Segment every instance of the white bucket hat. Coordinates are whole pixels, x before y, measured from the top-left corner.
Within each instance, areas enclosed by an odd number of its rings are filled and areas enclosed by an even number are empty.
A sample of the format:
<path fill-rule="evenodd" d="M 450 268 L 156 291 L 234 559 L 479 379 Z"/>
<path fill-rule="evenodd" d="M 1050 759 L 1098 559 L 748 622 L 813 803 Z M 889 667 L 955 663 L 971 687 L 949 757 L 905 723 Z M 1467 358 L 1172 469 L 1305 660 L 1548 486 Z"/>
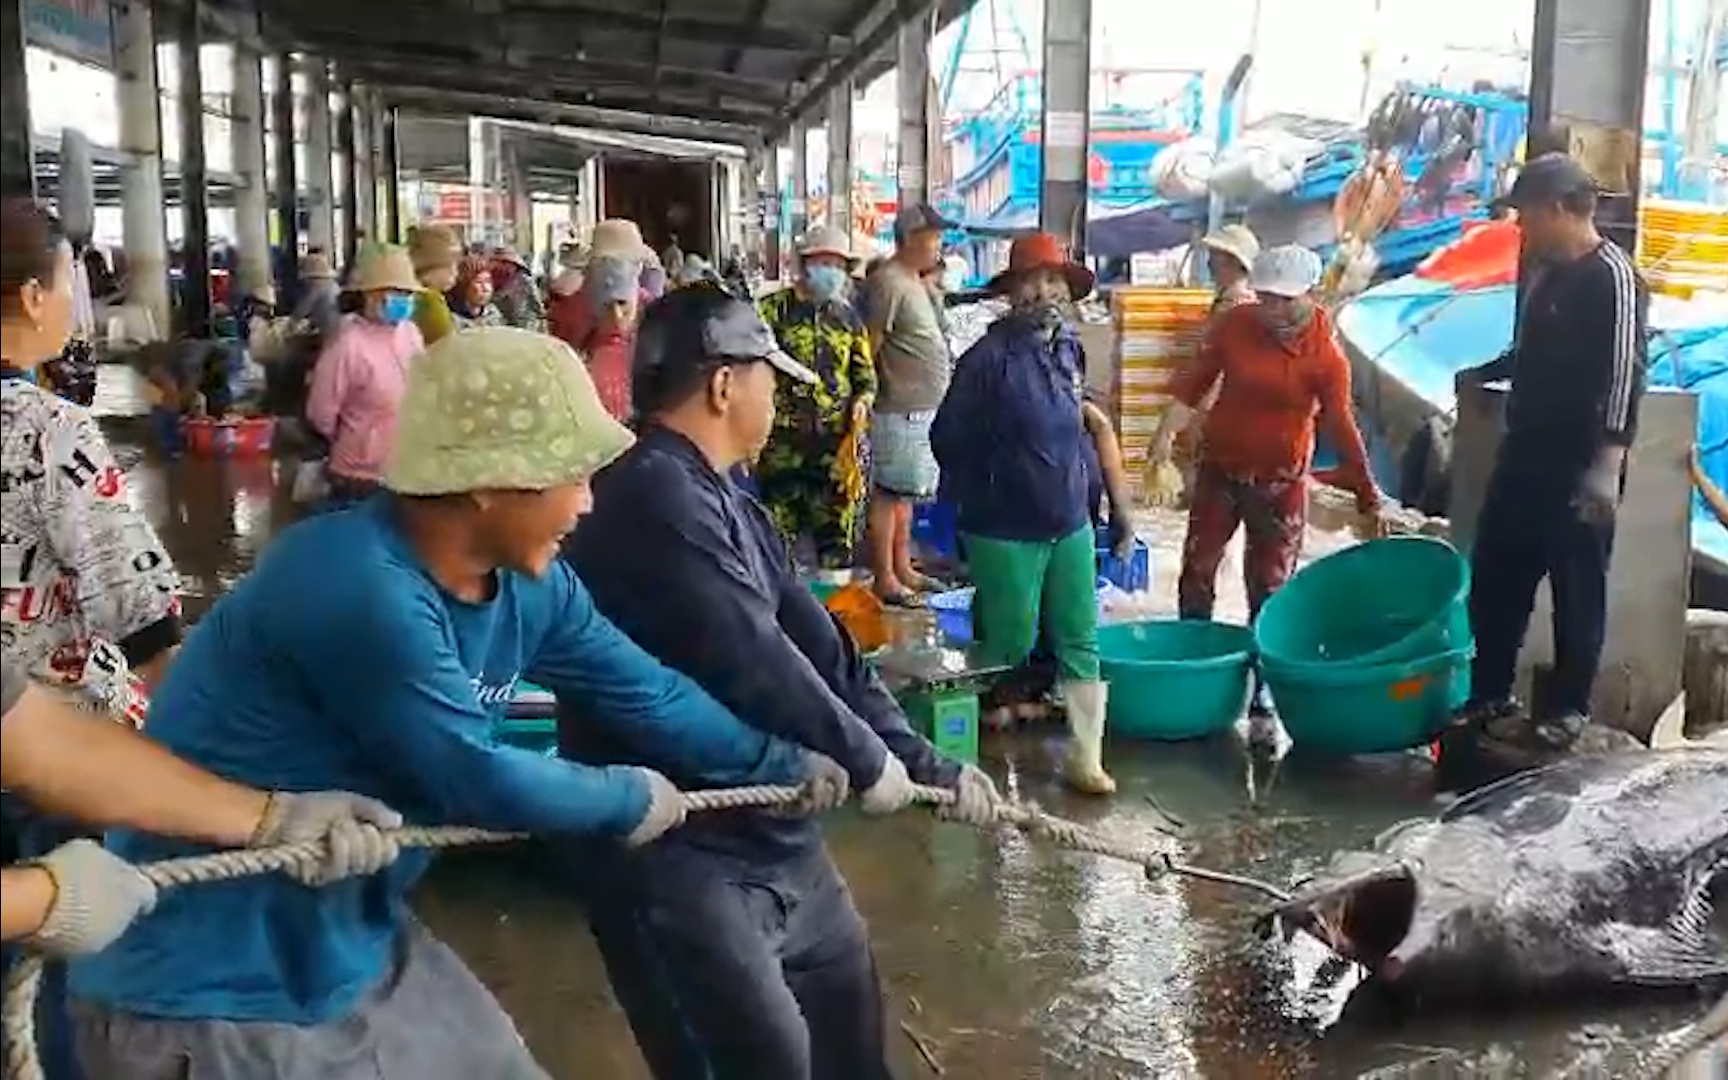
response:
<path fill-rule="evenodd" d="M 1258 239 L 1250 229 L 1241 224 L 1229 224 L 1207 234 L 1200 242 L 1202 247 L 1211 251 L 1219 251 L 1236 259 L 1245 270 L 1252 268 L 1261 250 Z"/>
<path fill-rule="evenodd" d="M 1251 268 L 1249 284 L 1256 294 L 1288 298 L 1304 296 L 1318 286 L 1323 274 L 1323 266 L 1318 256 L 1313 251 L 1298 245 L 1284 245 L 1266 250 L 1255 259 Z"/>

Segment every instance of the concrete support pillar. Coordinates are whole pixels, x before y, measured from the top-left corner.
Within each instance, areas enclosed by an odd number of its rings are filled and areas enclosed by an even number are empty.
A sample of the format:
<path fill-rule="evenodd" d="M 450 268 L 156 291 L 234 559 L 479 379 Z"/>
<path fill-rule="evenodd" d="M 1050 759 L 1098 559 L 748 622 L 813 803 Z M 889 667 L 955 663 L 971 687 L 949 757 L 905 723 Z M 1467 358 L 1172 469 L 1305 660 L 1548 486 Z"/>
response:
<path fill-rule="evenodd" d="M 1640 191 L 1641 151 L 1652 0 L 1536 0 L 1532 46 L 1529 109 L 1529 156 L 1553 149 L 1571 152 L 1589 169 L 1605 192 L 1597 218 L 1600 231 L 1630 251 L 1635 251 L 1638 195 Z"/>
<path fill-rule="evenodd" d="M 181 300 L 182 329 L 191 337 L 202 338 L 211 336 L 210 253 L 207 194 L 208 184 L 204 138 L 204 107 L 200 57 L 202 0 L 184 0 L 174 12 L 178 63 L 177 111 L 179 120 L 179 188 L 183 226 L 182 242 L 184 255 Z"/>
<path fill-rule="evenodd" d="M 393 242 L 401 243 L 404 231 L 400 208 L 400 185 L 398 156 L 397 115 L 395 107 L 386 105 L 379 110 L 378 144 L 378 171 L 383 199 L 382 210 L 384 235 Z"/>
<path fill-rule="evenodd" d="M 33 197 L 35 193 L 33 150 L 33 130 L 29 109 L 26 52 L 22 0 L 0 0 L 0 86 L 0 195 Z"/>
<path fill-rule="evenodd" d="M 1039 227 L 1065 241 L 1076 259 L 1084 255 L 1087 205 L 1087 158 L 1089 135 L 1089 103 L 1092 0 L 1046 0 L 1044 23 L 1043 107 L 1042 124 L 1042 176 Z"/>
<path fill-rule="evenodd" d="M 284 304 L 291 304 L 297 296 L 299 285 L 299 205 L 296 160 L 297 139 L 292 78 L 295 63 L 292 54 L 284 52 L 276 55 L 271 104 L 275 166 L 276 170 L 273 184 L 277 239 L 281 256 L 278 264 L 282 279 L 277 282 L 279 298 Z"/>
<path fill-rule="evenodd" d="M 853 83 L 849 78 L 831 91 L 828 106 L 828 153 L 827 172 L 828 206 L 827 224 L 850 237 L 853 223 L 851 210 L 852 182 Z"/>
<path fill-rule="evenodd" d="M 929 58 L 933 26 L 929 18 L 917 18 L 902 26 L 897 35 L 897 106 L 898 110 L 897 171 L 898 205 L 903 208 L 926 202 L 930 199 L 927 153 L 930 139 L 930 81 Z"/>
<path fill-rule="evenodd" d="M 147 310 L 157 334 L 167 335 L 172 329 L 172 309 L 168 287 L 165 206 L 162 179 L 161 124 L 155 29 L 150 0 L 119 0 L 113 14 L 118 110 L 123 243 L 126 255 L 129 302 Z"/>
<path fill-rule="evenodd" d="M 264 138 L 264 101 L 261 60 L 257 51 L 237 43 L 232 52 L 231 145 L 234 180 L 234 205 L 240 294 L 271 283 L 269 240 L 269 197 Z"/>
<path fill-rule="evenodd" d="M 791 125 L 790 191 L 789 228 L 793 244 L 807 229 L 809 224 L 808 167 L 808 123 L 804 118 L 800 118 Z"/>
<path fill-rule="evenodd" d="M 519 146 L 514 142 L 503 143 L 502 163 L 503 185 L 510 219 L 506 237 L 519 253 L 531 260 L 535 244 L 532 198 L 526 169 L 522 162 Z"/>
<path fill-rule="evenodd" d="M 748 159 L 743 177 L 742 198 L 747 209 L 745 247 L 748 259 L 755 259 L 765 266 L 777 265 L 779 242 L 779 188 L 775 165 L 777 150 L 774 144 L 755 149 Z"/>
<path fill-rule="evenodd" d="M 360 241 L 358 214 L 358 161 L 355 151 L 357 118 L 351 82 L 342 87 L 340 102 L 335 118 L 336 146 L 342 157 L 342 166 L 336 180 L 342 214 L 339 241 L 341 246 L 343 266 L 352 266 Z"/>
<path fill-rule="evenodd" d="M 352 112 L 352 139 L 347 149 L 354 163 L 355 193 L 354 219 L 356 232 L 369 242 L 379 240 L 382 234 L 377 215 L 378 193 L 377 170 L 377 105 L 375 93 L 369 86 L 349 82 L 345 88 Z"/>
<path fill-rule="evenodd" d="M 304 142 L 307 174 L 304 181 L 307 215 L 307 238 L 309 248 L 320 248 L 333 259 L 341 255 L 336 246 L 334 213 L 331 115 L 329 102 L 330 86 L 327 61 L 318 57 L 305 57 L 301 63 L 305 79 L 303 113 L 306 125 Z"/>

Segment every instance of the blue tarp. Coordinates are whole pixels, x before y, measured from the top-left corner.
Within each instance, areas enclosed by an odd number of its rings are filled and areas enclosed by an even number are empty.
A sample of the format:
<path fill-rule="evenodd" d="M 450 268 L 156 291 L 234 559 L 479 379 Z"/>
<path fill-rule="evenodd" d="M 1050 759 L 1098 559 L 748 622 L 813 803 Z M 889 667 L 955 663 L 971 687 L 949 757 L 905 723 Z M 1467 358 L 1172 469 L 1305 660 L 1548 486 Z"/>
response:
<path fill-rule="evenodd" d="M 1370 289 L 1338 312 L 1338 329 L 1369 362 L 1409 388 L 1442 413 L 1454 410 L 1453 376 L 1460 369 L 1485 362 L 1502 352 L 1510 342 L 1516 288 L 1508 284 L 1459 292 L 1447 284 L 1411 276 Z M 1649 386 L 1686 389 L 1699 396 L 1698 450 L 1703 470 L 1717 485 L 1728 489 L 1728 321 L 1670 329 L 1659 328 L 1650 347 Z M 1728 566 L 1728 534 L 1699 496 L 1695 494 L 1692 533 L 1693 547 L 1719 564 Z"/>

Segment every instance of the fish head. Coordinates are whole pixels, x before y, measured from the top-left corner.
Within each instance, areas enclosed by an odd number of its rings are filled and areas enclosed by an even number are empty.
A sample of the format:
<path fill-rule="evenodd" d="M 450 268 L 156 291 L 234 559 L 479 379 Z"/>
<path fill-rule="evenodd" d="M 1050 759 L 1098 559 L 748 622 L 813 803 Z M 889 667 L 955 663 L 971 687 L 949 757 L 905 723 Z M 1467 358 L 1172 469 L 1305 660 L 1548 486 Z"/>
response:
<path fill-rule="evenodd" d="M 1326 870 L 1302 883 L 1295 894 L 1271 913 L 1287 938 L 1299 931 L 1321 942 L 1339 957 L 1362 965 L 1382 983 L 1424 982 L 1456 964 L 1472 962 L 1456 947 L 1465 936 L 1458 931 L 1473 921 L 1468 895 L 1425 873 L 1420 861 L 1380 852 L 1347 852 L 1337 856 Z"/>

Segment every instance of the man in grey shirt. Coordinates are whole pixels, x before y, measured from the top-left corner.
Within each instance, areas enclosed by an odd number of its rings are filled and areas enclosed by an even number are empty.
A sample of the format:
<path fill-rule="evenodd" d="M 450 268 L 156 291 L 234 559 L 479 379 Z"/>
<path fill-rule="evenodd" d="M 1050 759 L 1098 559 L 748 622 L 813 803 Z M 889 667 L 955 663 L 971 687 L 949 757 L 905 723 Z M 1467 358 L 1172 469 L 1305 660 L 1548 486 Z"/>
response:
<path fill-rule="evenodd" d="M 953 365 L 938 298 L 926 276 L 941 266 L 942 234 L 950 225 L 933 208 L 920 204 L 901 209 L 895 223 L 896 251 L 867 281 L 867 329 L 880 380 L 872 427 L 873 481 L 875 492 L 868 511 L 869 555 L 876 593 L 888 604 L 911 607 L 934 583 L 914 568 L 910 558 L 912 505 L 935 498 L 939 473 L 929 443 L 929 429 L 948 387 Z"/>

